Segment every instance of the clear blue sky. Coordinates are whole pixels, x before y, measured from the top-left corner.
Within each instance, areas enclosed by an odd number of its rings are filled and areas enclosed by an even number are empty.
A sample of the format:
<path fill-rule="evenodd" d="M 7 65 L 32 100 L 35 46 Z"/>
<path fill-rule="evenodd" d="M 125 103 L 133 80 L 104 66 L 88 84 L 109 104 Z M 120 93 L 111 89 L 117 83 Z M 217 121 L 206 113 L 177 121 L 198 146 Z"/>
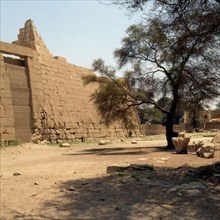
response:
<path fill-rule="evenodd" d="M 113 52 L 116 48 L 120 47 L 121 39 L 125 36 L 125 32 L 128 26 L 136 22 L 138 18 L 126 16 L 128 12 L 115 6 L 102 4 L 97 0 L 44 0 L 32 0 L 28 1 L 12 0 L 0 0 L 1 4 L 1 41 L 10 42 L 16 40 L 19 29 L 23 27 L 26 20 L 32 19 L 39 33 L 43 39 L 51 53 L 55 56 L 61 56 L 66 57 L 68 62 L 74 64 L 90 68 L 94 59 L 98 58 L 102 58 L 110 65 L 116 65 L 113 56 Z M 106 0 L 105 3 L 110 3 Z"/>

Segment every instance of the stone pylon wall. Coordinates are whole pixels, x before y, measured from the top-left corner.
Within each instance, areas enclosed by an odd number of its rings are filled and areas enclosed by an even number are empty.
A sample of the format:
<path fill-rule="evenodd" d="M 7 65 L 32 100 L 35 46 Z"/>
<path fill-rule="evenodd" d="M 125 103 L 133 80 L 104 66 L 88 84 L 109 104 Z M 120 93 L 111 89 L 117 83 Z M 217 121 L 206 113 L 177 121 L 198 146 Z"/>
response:
<path fill-rule="evenodd" d="M 122 123 L 118 121 L 109 127 L 105 125 L 94 104 L 91 100 L 92 93 L 97 89 L 97 85 L 83 85 L 82 76 L 88 74 L 94 74 L 88 69 L 67 63 L 65 58 L 59 57 L 55 57 L 51 54 L 30 19 L 25 23 L 25 27 L 20 30 L 17 41 L 13 42 L 13 45 L 19 45 L 26 48 L 26 47 L 31 48 L 33 52 L 32 56 L 25 56 L 27 66 L 29 74 L 31 93 L 31 100 L 33 112 L 33 132 L 35 137 L 41 139 L 46 139 L 56 143 L 59 140 L 66 140 L 71 141 L 82 137 L 93 138 L 127 136 L 129 131 L 126 130 Z M 137 126 L 132 132 L 138 136 L 140 133 L 139 119 L 134 111 L 134 120 Z"/>

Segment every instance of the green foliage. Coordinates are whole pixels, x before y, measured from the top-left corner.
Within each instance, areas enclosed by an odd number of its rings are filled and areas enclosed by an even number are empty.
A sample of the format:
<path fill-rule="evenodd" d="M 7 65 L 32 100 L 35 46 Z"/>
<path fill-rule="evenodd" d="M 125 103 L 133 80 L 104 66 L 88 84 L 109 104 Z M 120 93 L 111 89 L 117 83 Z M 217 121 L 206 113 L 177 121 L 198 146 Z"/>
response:
<path fill-rule="evenodd" d="M 220 93 L 220 73 L 219 75 L 220 63 L 219 55 L 220 47 L 220 3 L 217 1 L 189 1 L 167 0 L 169 1 L 151 0 L 147 1 L 137 0 L 138 1 L 126 0 L 118 4 L 126 6 L 130 10 L 136 9 L 137 10 L 143 9 L 148 2 L 156 2 L 155 7 L 154 14 L 151 14 L 139 24 L 130 26 L 127 30 L 126 35 L 123 39 L 121 48 L 117 49 L 114 53 L 120 69 L 130 63 L 133 69 L 127 72 L 126 77 L 138 103 L 152 104 L 166 115 L 164 123 L 166 127 L 167 137 L 172 145 L 171 139 L 173 132 L 167 132 L 173 129 L 173 123 L 178 123 L 182 115 L 185 108 L 195 111 L 208 101 L 218 97 Z M 152 112 L 147 112 L 148 117 L 147 120 L 155 119 Z M 142 112 L 142 122 L 145 120 Z"/>
<path fill-rule="evenodd" d="M 194 129 L 195 128 L 196 130 L 196 128 L 200 128 L 201 124 L 201 121 L 200 120 L 195 118 L 196 119 L 191 119 L 190 123 L 191 127 L 192 125 Z"/>
<path fill-rule="evenodd" d="M 22 141 L 18 139 L 15 140 L 9 144 L 12 146 L 18 146 L 22 144 Z"/>
<path fill-rule="evenodd" d="M 163 116 L 162 112 L 158 109 L 154 107 L 152 108 L 139 108 L 138 111 L 139 115 L 141 119 L 141 123 L 143 124 L 147 123 L 156 124 L 160 124 L 162 121 Z"/>
<path fill-rule="evenodd" d="M 115 176 L 124 177 L 124 176 L 128 176 L 128 174 L 129 173 L 125 172 L 121 171 L 123 172 L 119 172 L 115 174 Z"/>
<path fill-rule="evenodd" d="M 16 139 L 16 140 L 4 143 L 0 143 L 0 149 L 3 149 L 7 147 L 13 147 L 20 146 L 22 143 L 22 141 L 18 139 Z"/>
<path fill-rule="evenodd" d="M 220 110 L 220 100 L 216 105 L 216 109 Z"/>
<path fill-rule="evenodd" d="M 132 109 L 131 107 L 133 103 L 125 78 L 118 78 L 114 75 L 114 71 L 109 67 L 105 66 L 103 60 L 99 59 L 94 62 L 93 66 L 94 70 L 95 70 L 102 74 L 99 76 L 85 76 L 83 79 L 86 84 L 92 83 L 96 83 L 100 86 L 92 96 L 92 99 L 96 105 L 103 119 L 103 122 L 107 125 L 109 125 L 115 121 L 118 120 L 122 121 L 127 129 L 131 129 L 135 127 L 132 119 Z"/>
<path fill-rule="evenodd" d="M 94 83 L 97 82 L 98 79 L 96 75 L 94 74 L 95 75 L 90 74 L 88 75 L 86 75 L 81 78 L 83 78 L 83 82 L 85 86 L 86 85 L 90 83 Z"/>
<path fill-rule="evenodd" d="M 131 173 L 131 178 L 135 179 L 136 181 L 140 181 L 141 179 L 141 175 L 137 173 L 133 173 L 132 175 Z"/>
<path fill-rule="evenodd" d="M 149 2 L 155 2 L 156 13 L 149 15 L 150 19 L 143 20 L 141 24 L 133 25 L 127 29 L 127 36 L 123 39 L 121 48 L 115 51 L 115 55 L 121 68 L 128 63 L 134 64 L 134 72 L 130 71 L 129 78 L 134 86 L 144 88 L 143 84 L 146 79 L 154 79 L 150 85 L 145 83 L 147 88 L 152 87 L 151 91 L 158 91 L 166 97 L 170 97 L 173 103 L 169 111 L 173 111 L 176 105 L 181 99 L 186 102 L 198 104 L 200 100 L 211 99 L 219 94 L 219 85 L 220 81 L 218 72 L 219 66 L 219 52 L 220 18 L 220 3 L 217 1 L 187 1 L 167 0 L 169 1 L 151 0 L 126 0 L 117 4 L 123 5 L 130 10 L 134 9 L 138 10 L 143 8 Z M 159 82 L 155 75 L 160 75 L 160 82 Z M 137 63 L 140 69 L 137 72 Z"/>
<path fill-rule="evenodd" d="M 194 109 L 202 104 L 219 96 L 220 80 L 220 60 L 219 56 L 220 46 L 220 2 L 217 0 L 201 0 L 195 1 L 187 0 L 183 1 L 175 0 L 123 0 L 121 1 L 114 1 L 114 4 L 124 6 L 131 12 L 144 11 L 149 4 L 147 3 L 155 3 L 153 12 L 144 17 L 139 24 L 133 25 L 127 29 L 126 36 L 122 39 L 122 43 L 121 47 L 115 50 L 114 54 L 117 61 L 119 70 L 127 65 L 132 67 L 125 75 L 125 79 L 120 82 L 116 76 L 116 69 L 105 65 L 101 59 L 95 61 L 93 65 L 93 69 L 102 76 L 95 81 L 100 83 L 100 89 L 94 97 L 101 113 L 109 122 L 111 118 L 126 118 L 124 113 L 129 110 L 129 106 L 149 104 L 154 106 L 166 115 L 166 121 L 163 123 L 166 127 L 166 133 L 169 140 L 168 144 L 172 145 L 173 125 L 179 106 L 184 105 Z M 151 113 L 153 118 L 155 113 Z"/>

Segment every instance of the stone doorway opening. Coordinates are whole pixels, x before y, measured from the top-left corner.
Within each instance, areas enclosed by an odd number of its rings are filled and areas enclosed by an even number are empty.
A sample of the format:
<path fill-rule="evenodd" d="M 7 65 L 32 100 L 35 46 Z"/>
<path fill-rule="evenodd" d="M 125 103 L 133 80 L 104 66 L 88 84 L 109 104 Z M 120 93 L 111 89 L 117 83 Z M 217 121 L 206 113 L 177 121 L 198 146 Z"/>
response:
<path fill-rule="evenodd" d="M 26 59 L 21 57 L 6 55 L 8 54 L 4 54 L 4 60 L 6 72 L 8 76 L 10 81 L 10 85 L 12 100 L 12 104 L 14 116 L 15 138 L 17 140 L 25 141 L 29 141 L 31 137 L 33 128 L 32 117 L 31 95 L 30 88 L 30 83 L 28 69 L 26 63 Z"/>

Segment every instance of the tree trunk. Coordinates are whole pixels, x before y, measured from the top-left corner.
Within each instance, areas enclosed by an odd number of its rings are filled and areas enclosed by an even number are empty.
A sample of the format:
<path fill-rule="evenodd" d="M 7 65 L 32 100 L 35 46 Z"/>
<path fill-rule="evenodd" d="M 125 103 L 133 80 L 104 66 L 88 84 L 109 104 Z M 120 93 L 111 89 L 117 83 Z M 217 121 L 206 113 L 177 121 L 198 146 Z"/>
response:
<path fill-rule="evenodd" d="M 177 137 L 178 135 L 178 133 L 174 132 L 173 129 L 173 119 L 174 115 L 172 114 L 168 114 L 167 117 L 166 124 L 165 122 L 166 131 L 167 147 L 165 148 L 170 149 L 175 149 L 175 147 L 172 141 L 172 137 Z"/>

